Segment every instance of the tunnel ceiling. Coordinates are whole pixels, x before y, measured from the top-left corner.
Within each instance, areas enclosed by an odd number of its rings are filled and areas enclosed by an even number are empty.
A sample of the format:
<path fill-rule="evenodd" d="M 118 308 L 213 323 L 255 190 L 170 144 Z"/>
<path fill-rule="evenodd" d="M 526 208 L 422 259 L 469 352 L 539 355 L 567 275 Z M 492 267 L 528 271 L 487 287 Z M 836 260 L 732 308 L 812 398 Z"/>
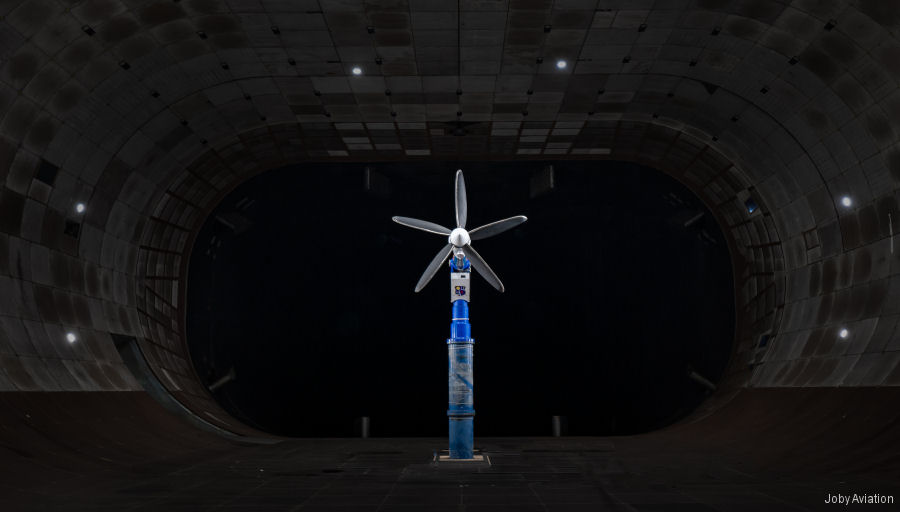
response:
<path fill-rule="evenodd" d="M 737 347 L 725 390 L 746 386 L 900 385 L 900 338 L 893 335 L 900 307 L 900 288 L 892 236 L 897 215 L 895 192 L 900 175 L 900 9 L 890 2 L 673 0 L 639 1 L 572 0 L 348 1 L 70 1 L 35 0 L 0 4 L 0 369 L 0 390 L 94 390 L 139 389 L 117 353 L 113 338 L 135 337 L 161 384 L 207 421 L 239 430 L 214 403 L 191 368 L 183 338 L 184 281 L 192 237 L 215 202 L 249 175 L 286 164 L 310 161 L 486 160 L 591 158 L 636 161 L 662 169 L 687 184 L 712 208 L 729 239 L 736 272 Z M 752 216 L 743 203 L 750 196 L 761 206 Z M 66 343 L 67 331 L 77 331 L 79 342 Z M 83 215 L 73 209 L 78 201 L 88 205 Z"/>

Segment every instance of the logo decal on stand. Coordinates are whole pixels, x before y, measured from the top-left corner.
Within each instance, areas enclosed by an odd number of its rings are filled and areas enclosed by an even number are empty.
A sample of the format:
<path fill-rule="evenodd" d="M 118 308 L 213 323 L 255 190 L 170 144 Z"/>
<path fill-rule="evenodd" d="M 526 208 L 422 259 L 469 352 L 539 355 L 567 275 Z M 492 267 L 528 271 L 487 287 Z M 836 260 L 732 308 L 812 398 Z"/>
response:
<path fill-rule="evenodd" d="M 455 295 L 462 296 L 466 295 L 466 287 L 464 286 L 455 286 L 454 289 Z"/>

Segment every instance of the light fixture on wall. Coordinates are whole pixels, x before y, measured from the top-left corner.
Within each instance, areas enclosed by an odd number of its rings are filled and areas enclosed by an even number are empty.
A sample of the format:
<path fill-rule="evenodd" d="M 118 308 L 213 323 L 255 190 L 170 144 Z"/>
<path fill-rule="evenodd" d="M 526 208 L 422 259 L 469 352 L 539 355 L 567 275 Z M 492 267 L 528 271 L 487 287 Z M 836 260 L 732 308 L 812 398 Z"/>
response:
<path fill-rule="evenodd" d="M 844 207 L 848 207 L 852 206 L 853 202 L 851 198 L 848 196 L 843 196 L 841 199 L 841 203 Z"/>
<path fill-rule="evenodd" d="M 76 334 L 72 332 L 68 332 L 66 335 L 66 339 L 70 344 L 76 342 L 78 338 L 77 338 Z"/>
<path fill-rule="evenodd" d="M 758 204 L 751 198 L 747 198 L 744 202 L 746 208 L 749 214 L 753 214 L 758 208 Z"/>
<path fill-rule="evenodd" d="M 75 211 L 80 214 L 85 212 L 86 208 L 86 205 L 82 202 L 77 202 L 75 206 Z"/>
<path fill-rule="evenodd" d="M 839 334 L 840 338 L 844 339 L 848 338 L 849 334 L 849 333 L 848 329 L 844 328 L 842 328 L 839 332 Z"/>

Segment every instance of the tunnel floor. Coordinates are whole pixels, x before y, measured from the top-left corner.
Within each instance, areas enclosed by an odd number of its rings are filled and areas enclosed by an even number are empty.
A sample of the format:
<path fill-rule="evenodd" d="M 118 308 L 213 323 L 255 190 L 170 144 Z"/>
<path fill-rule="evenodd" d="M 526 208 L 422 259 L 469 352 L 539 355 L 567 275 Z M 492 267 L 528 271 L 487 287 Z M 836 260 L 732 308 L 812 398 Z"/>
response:
<path fill-rule="evenodd" d="M 137 510 L 474 511 L 690 511 L 827 510 L 828 495 L 891 495 L 894 505 L 876 505 L 875 509 L 895 510 L 900 493 L 900 458 L 898 454 L 900 388 L 743 389 L 732 396 L 714 396 L 715 411 L 653 433 L 626 437 L 476 438 L 476 447 L 489 457 L 491 465 L 461 467 L 433 462 L 434 452 L 445 447 L 445 438 L 287 439 L 269 445 L 229 440 L 196 429 L 164 410 L 144 393 L 6 393 L 0 397 L 0 510 Z"/>
<path fill-rule="evenodd" d="M 489 467 L 442 466 L 432 462 L 432 450 L 442 446 L 443 439 L 342 439 L 291 441 L 283 444 L 246 448 L 168 467 L 162 472 L 97 480 L 75 479 L 49 490 L 51 495 L 33 495 L 40 508 L 65 509 L 78 502 L 78 508 L 97 510 L 264 510 L 331 511 L 511 511 L 522 512 L 619 510 L 624 511 L 693 510 L 705 511 L 818 510 L 825 498 L 823 488 L 846 494 L 859 489 L 887 488 L 887 482 L 870 477 L 849 481 L 831 476 L 782 475 L 745 469 L 738 461 L 718 460 L 703 454 L 688 460 L 673 454 L 646 458 L 632 441 L 612 438 L 508 438 L 480 439 L 479 444 L 492 463 Z"/>

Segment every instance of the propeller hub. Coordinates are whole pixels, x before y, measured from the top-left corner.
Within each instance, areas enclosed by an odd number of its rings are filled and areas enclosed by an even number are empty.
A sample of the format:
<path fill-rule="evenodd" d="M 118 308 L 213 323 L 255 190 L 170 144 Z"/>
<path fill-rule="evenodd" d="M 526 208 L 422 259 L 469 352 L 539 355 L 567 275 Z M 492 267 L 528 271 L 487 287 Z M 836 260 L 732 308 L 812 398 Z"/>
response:
<path fill-rule="evenodd" d="M 471 242 L 471 238 L 466 230 L 462 228 L 453 229 L 448 238 L 449 243 L 456 247 L 460 248 L 467 245 Z"/>

